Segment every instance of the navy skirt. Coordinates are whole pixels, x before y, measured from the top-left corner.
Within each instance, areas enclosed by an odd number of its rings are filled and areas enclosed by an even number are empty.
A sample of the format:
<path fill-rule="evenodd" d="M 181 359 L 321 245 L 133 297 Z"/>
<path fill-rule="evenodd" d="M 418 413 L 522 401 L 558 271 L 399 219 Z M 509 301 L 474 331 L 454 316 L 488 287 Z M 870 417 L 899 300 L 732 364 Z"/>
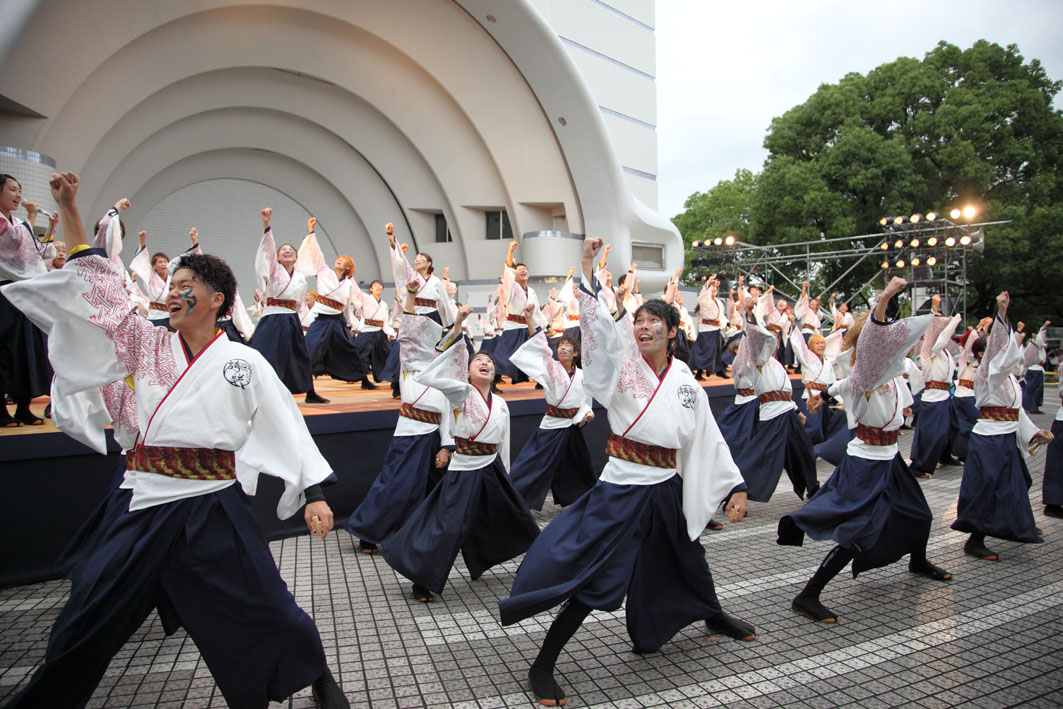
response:
<path fill-rule="evenodd" d="M 724 367 L 721 356 L 723 342 L 720 330 L 698 332 L 697 338 L 692 347 L 689 365 L 692 371 L 704 370 L 711 375 L 723 371 Z"/>
<path fill-rule="evenodd" d="M 261 318 L 249 345 L 260 352 L 274 368 L 278 376 L 292 394 L 306 393 L 312 386 L 310 355 L 298 316 L 294 313 L 280 313 L 265 316 Z"/>
<path fill-rule="evenodd" d="M 836 466 L 840 465 L 846 454 L 848 443 L 855 437 L 856 429 L 849 429 L 844 425 L 838 428 L 826 441 L 814 446 L 814 455 Z M 840 418 L 845 421 L 845 414 L 840 414 L 835 418 Z"/>
<path fill-rule="evenodd" d="M 781 518 L 778 527 L 778 544 L 801 546 L 805 534 L 816 540 L 830 540 L 855 553 L 852 569 L 854 576 L 863 571 L 888 565 L 908 554 L 924 551 L 930 533 L 932 514 L 919 484 L 900 456 L 896 455 L 891 460 L 871 460 L 847 455 L 817 494 L 800 509 Z"/>
<path fill-rule="evenodd" d="M 153 610 L 157 607 L 167 634 L 185 626 L 230 706 L 264 706 L 270 701 L 280 701 L 315 681 L 327 668 L 322 644 L 313 620 L 297 605 L 281 576 L 239 483 L 223 490 L 112 517 L 92 554 L 72 572 L 70 598 L 53 625 L 44 663 L 11 706 L 84 706 L 102 677 L 110 661 Z M 126 494 L 116 489 L 113 496 Z"/>
<path fill-rule="evenodd" d="M 1063 421 L 1055 420 L 1052 425 L 1051 430 L 1055 437 L 1047 446 L 1042 492 L 1042 500 L 1044 505 L 1063 505 Z"/>
<path fill-rule="evenodd" d="M 487 353 L 493 355 L 495 347 L 497 344 L 498 336 L 482 339 L 478 351 L 479 352 Z"/>
<path fill-rule="evenodd" d="M 312 374 L 316 376 L 326 374 L 336 379 L 348 382 L 361 381 L 367 377 L 366 369 L 363 363 L 360 350 L 356 345 L 345 318 L 341 313 L 333 315 L 318 315 L 309 328 L 305 336 L 306 347 L 310 353 Z"/>
<path fill-rule="evenodd" d="M 0 292 L 0 396 L 7 394 L 16 400 L 29 399 L 49 394 L 53 372 L 48 358 L 47 337 Z"/>
<path fill-rule="evenodd" d="M 953 411 L 952 398 L 937 402 L 922 402 L 919 417 L 914 427 L 914 432 L 911 448 L 911 468 L 918 474 L 933 474 L 939 462 L 948 457 Z"/>
<path fill-rule="evenodd" d="M 759 401 L 756 397 L 743 404 L 736 404 L 732 402 L 721 414 L 716 423 L 731 452 L 733 457 L 746 447 L 759 422 Z"/>
<path fill-rule="evenodd" d="M 1029 413 L 1038 412 L 1043 404 L 1044 382 L 1044 372 L 1037 370 L 1027 370 L 1024 377 L 1025 385 L 1023 389 L 1022 407 Z"/>
<path fill-rule="evenodd" d="M 971 432 L 979 417 L 979 412 L 975 404 L 975 397 L 953 397 L 952 402 L 952 409 L 956 424 L 951 430 L 953 437 L 951 446 L 952 452 L 958 459 L 965 460 L 968 452 Z"/>
<path fill-rule="evenodd" d="M 392 344 L 383 370 L 380 375 L 379 380 L 397 383 L 401 374 L 400 344 L 397 338 Z"/>
<path fill-rule="evenodd" d="M 1037 534 L 1028 492 L 1032 481 L 1025 462 L 1016 444 L 1016 433 L 992 435 L 972 434 L 963 473 L 957 506 L 957 518 L 951 527 L 957 531 L 980 534 L 1017 542 L 1038 543 L 1043 541 Z"/>
<path fill-rule="evenodd" d="M 442 593 L 459 550 L 463 557 L 471 578 L 475 580 L 491 567 L 515 557 L 526 551 L 539 533 L 539 529 L 523 500 L 513 487 L 500 460 L 496 458 L 489 466 L 473 471 L 449 471 L 397 531 L 380 544 L 380 551 L 386 561 L 398 572 L 415 583 L 435 593 Z"/>
<path fill-rule="evenodd" d="M 803 500 L 806 492 L 813 492 L 819 487 L 812 444 L 805 429 L 801 424 L 796 409 L 766 421 L 758 421 L 757 426 L 751 437 L 731 453 L 748 487 L 747 494 L 749 501 L 768 502 L 777 487 L 784 468 L 790 478 L 794 492 Z"/>
<path fill-rule="evenodd" d="M 581 328 L 577 325 L 573 327 L 569 327 L 565 329 L 565 334 L 572 338 L 578 342 L 581 341 Z"/>
<path fill-rule="evenodd" d="M 442 475 L 435 467 L 435 456 L 441 447 L 440 433 L 436 430 L 430 433 L 412 436 L 394 436 L 386 453 L 381 471 L 364 499 L 350 516 L 345 527 L 350 534 L 364 541 L 378 544 L 401 527 Z"/>
<path fill-rule="evenodd" d="M 593 471 L 591 456 L 581 427 L 574 426 L 558 429 L 538 428 L 522 448 L 519 456 L 512 466 L 510 476 L 513 485 L 531 509 L 541 510 L 548 490 L 552 490 L 554 502 L 564 507 L 572 504 L 596 484 L 597 479 Z"/>
<path fill-rule="evenodd" d="M 676 339 L 676 346 L 673 355 L 676 358 L 685 363 L 690 364 L 691 352 L 690 342 L 681 330 Z"/>
<path fill-rule="evenodd" d="M 494 338 L 495 344 L 492 354 L 496 365 L 496 376 L 501 375 L 509 377 L 513 383 L 527 381 L 529 377 L 509 361 L 511 357 L 528 339 L 528 331 L 526 327 L 505 330 L 499 335 Z"/>
<path fill-rule="evenodd" d="M 115 469 L 107 486 L 108 493 L 93 512 L 75 533 L 60 556 L 57 566 L 64 576 L 70 574 L 72 570 L 95 552 L 106 531 L 110 528 L 117 518 L 128 511 L 133 491 L 129 489 L 119 489 L 119 485 L 123 482 L 126 465 L 125 455 L 118 455 Z"/>
<path fill-rule="evenodd" d="M 822 406 L 818 412 L 813 414 L 808 410 L 807 400 L 802 397 L 798 397 L 794 400 L 800 411 L 806 416 L 805 429 L 813 445 L 821 444 L 835 434 L 839 428 L 845 428 L 845 416 L 827 405 Z"/>
<path fill-rule="evenodd" d="M 677 475 L 656 485 L 620 485 L 599 481 L 595 487 L 551 522 L 532 545 L 517 572 L 509 597 L 499 602 L 502 625 L 509 625 L 554 607 L 571 598 L 598 610 L 613 611 L 620 607 L 626 594 L 627 629 L 637 652 L 655 652 L 685 626 L 717 615 L 721 610 L 704 549 L 698 541 L 689 541 L 682 509 L 682 479 Z"/>
<path fill-rule="evenodd" d="M 371 332 L 361 332 L 355 338 L 355 346 L 359 353 L 366 368 L 371 371 L 376 381 L 388 381 L 384 376 L 391 350 L 391 343 L 383 329 Z"/>

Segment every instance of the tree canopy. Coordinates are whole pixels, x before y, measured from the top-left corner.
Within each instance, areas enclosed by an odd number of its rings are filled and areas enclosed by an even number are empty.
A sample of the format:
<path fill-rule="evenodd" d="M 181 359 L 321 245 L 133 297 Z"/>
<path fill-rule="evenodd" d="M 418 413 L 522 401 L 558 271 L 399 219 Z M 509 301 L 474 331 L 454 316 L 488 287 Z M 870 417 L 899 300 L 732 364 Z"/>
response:
<path fill-rule="evenodd" d="M 866 74 L 850 73 L 834 84 L 823 84 L 807 101 L 773 120 L 763 144 L 770 153 L 760 174 L 739 170 L 734 178 L 687 199 L 684 212 L 672 219 L 688 243 L 734 232 L 741 241 L 764 245 L 811 241 L 881 232 L 880 217 L 936 210 L 940 213 L 960 204 L 977 204 L 981 221 L 1011 220 L 1011 224 L 987 227 L 984 255 L 971 254 L 968 259 L 970 317 L 990 312 L 997 291 L 1010 290 L 1016 315 L 1032 322 L 1062 314 L 1063 296 L 1056 285 L 1063 282 L 1063 113 L 1051 107 L 1063 84 L 1050 80 L 1037 60 L 1025 61 L 1014 44 L 1004 47 L 981 40 L 967 50 L 942 41 L 921 60 L 904 57 L 878 67 Z M 828 260 L 812 273 L 802 273 L 803 262 L 783 269 L 792 278 L 810 277 L 824 287 L 853 265 L 853 260 Z M 846 276 L 834 290 L 850 293 L 878 273 L 881 259 L 871 257 Z M 824 244 L 812 248 L 823 251 L 837 247 Z"/>

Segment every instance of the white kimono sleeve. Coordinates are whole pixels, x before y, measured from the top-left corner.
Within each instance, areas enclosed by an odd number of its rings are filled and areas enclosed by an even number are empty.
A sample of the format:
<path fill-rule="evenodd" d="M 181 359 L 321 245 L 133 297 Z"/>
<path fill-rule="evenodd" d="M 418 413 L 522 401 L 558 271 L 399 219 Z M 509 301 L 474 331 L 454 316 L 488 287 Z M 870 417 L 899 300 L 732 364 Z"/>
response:
<path fill-rule="evenodd" d="M 257 478 L 259 473 L 282 479 L 284 490 L 278 503 L 277 514 L 280 519 L 288 519 L 305 504 L 304 490 L 309 486 L 320 483 L 331 475 L 332 469 L 319 451 L 293 398 L 277 377 L 273 376 L 255 376 L 254 392 L 256 397 L 256 407 L 249 436 L 242 447 L 236 451 L 237 477 L 247 494 L 254 495 L 257 489 Z"/>
<path fill-rule="evenodd" d="M 452 407 L 456 409 L 462 407 L 472 388 L 468 383 L 469 354 L 463 340 L 457 336 L 446 349 L 438 354 L 432 362 L 414 377 L 417 382 L 442 392 Z"/>
<path fill-rule="evenodd" d="M 619 321 L 610 313 L 608 304 L 603 294 L 605 289 L 596 289 L 597 283 L 589 283 L 584 276 L 579 292 L 582 351 L 581 355 L 585 387 L 605 408 L 609 408 L 617 388 L 616 383 L 624 358 L 639 359 L 641 355 L 634 337 L 632 319 L 622 316 Z M 597 291 L 597 298 L 592 292 Z"/>
<path fill-rule="evenodd" d="M 543 387 L 546 400 L 559 403 L 570 383 L 570 379 L 563 367 L 553 356 L 548 343 L 545 331 L 539 330 L 536 335 L 530 338 L 517 349 L 511 357 L 511 363 Z"/>

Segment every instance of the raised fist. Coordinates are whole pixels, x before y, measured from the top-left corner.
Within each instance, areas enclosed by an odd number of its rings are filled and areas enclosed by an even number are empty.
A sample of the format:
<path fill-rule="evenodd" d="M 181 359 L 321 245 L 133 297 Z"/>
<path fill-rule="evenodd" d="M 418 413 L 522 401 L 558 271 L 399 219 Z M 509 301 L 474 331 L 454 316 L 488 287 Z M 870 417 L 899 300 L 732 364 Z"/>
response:
<path fill-rule="evenodd" d="M 537 306 L 533 303 L 527 303 L 523 309 L 523 315 L 526 320 L 530 320 L 533 316 Z"/>
<path fill-rule="evenodd" d="M 317 220 L 315 217 L 310 217 L 307 221 L 307 229 L 308 233 L 314 233 Z"/>
<path fill-rule="evenodd" d="M 189 232 L 189 236 L 191 241 L 194 245 L 198 243 L 198 231 L 196 227 L 192 227 Z"/>
<path fill-rule="evenodd" d="M 146 242 L 146 231 L 139 231 L 138 236 L 139 242 L 141 247 L 145 246 Z"/>
<path fill-rule="evenodd" d="M 584 240 L 583 251 L 584 258 L 589 258 L 593 259 L 602 249 L 604 241 L 601 237 L 589 237 Z M 606 253 L 608 252 L 609 247 L 605 245 Z"/>
<path fill-rule="evenodd" d="M 260 215 L 262 219 L 263 227 L 268 228 L 270 224 L 272 213 L 272 209 L 268 207 L 260 210 Z"/>
<path fill-rule="evenodd" d="M 120 211 L 128 210 L 131 206 L 131 201 L 127 198 L 122 198 L 115 203 L 114 207 Z"/>

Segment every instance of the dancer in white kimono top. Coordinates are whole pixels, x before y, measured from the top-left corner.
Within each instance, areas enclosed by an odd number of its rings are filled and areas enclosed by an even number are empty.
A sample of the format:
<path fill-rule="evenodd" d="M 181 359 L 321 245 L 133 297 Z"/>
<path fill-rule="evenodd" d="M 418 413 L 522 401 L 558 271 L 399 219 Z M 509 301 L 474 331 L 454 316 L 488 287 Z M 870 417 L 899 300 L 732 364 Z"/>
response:
<path fill-rule="evenodd" d="M 460 307 L 453 327 L 443 343 L 443 351 L 415 377 L 420 384 L 441 391 L 450 404 L 455 451 L 446 474 L 398 530 L 378 545 L 385 560 L 397 571 L 414 583 L 413 594 L 418 601 L 432 601 L 444 588 L 459 551 L 462 555 L 472 580 L 479 578 L 487 569 L 525 552 L 540 530 L 523 500 L 509 481 L 510 439 L 509 409 L 504 400 L 489 391 L 495 375 L 491 356 L 478 352 L 471 358 L 462 340 L 461 325 L 472 309 Z M 418 282 L 411 280 L 406 289 L 414 296 Z"/>
<path fill-rule="evenodd" d="M 753 626 L 726 615 L 719 606 L 704 549 L 698 540 L 716 507 L 727 499 L 730 518 L 737 522 L 745 513 L 744 483 L 710 414 L 708 400 L 687 366 L 668 356 L 678 332 L 678 313 L 662 300 L 647 301 L 632 318 L 621 310 L 615 319 L 591 274 L 601 238 L 589 238 L 584 244 L 580 308 L 585 386 L 606 407 L 611 431 L 607 451 L 609 459 L 596 486 L 551 522 L 528 551 L 518 571 L 509 598 L 500 601 L 501 620 L 505 626 L 564 603 L 528 676 L 537 701 L 558 704 L 565 696 L 552 675 L 557 656 L 591 609 L 616 610 L 626 598 L 627 627 L 637 652 L 655 652 L 681 628 L 700 619 L 707 622 L 710 630 L 750 641 L 756 635 Z"/>
<path fill-rule="evenodd" d="M 955 371 L 955 359 L 947 349 L 960 319 L 959 313 L 951 318 L 938 316 L 924 336 L 918 362 L 924 378 L 925 388 L 921 398 L 920 413 L 916 421 L 911 448 L 911 470 L 921 478 L 931 478 L 939 463 L 950 465 L 954 463 L 951 453 L 951 432 L 953 417 L 951 394 L 952 381 Z M 940 300 L 940 296 L 934 295 L 935 308 Z"/>
<path fill-rule="evenodd" d="M 1051 325 L 1051 321 L 1045 321 L 1034 338 L 1025 345 L 1023 361 L 1026 370 L 1024 376 L 1025 385 L 1023 389 L 1023 407 L 1028 413 L 1035 414 L 1041 413 L 1040 407 L 1043 403 L 1044 393 L 1044 365 L 1047 355 L 1047 328 Z"/>
<path fill-rule="evenodd" d="M 169 290 L 169 281 L 176 259 L 172 260 L 165 254 L 160 251 L 151 256 L 146 246 L 146 232 L 142 231 L 138 233 L 140 245 L 129 265 L 141 289 L 149 301 L 148 319 L 155 325 L 162 327 L 169 327 L 169 315 L 165 303 Z M 198 231 L 193 227 L 189 232 L 191 245 L 185 253 L 201 253 L 198 243 Z M 126 210 L 129 204 L 128 200 L 122 200 L 115 206 Z"/>
<path fill-rule="evenodd" d="M 1052 441 L 1052 433 L 1038 429 L 1021 407 L 1022 393 L 1015 372 L 1022 360 L 1022 352 L 1010 334 L 1007 312 L 1011 296 L 1005 291 L 997 295 L 998 313 L 988 336 L 975 343 L 973 353 L 982 358 L 975 379 L 975 391 L 979 418 L 972 431 L 959 492 L 956 517 L 951 529 L 971 534 L 963 548 L 967 555 L 986 560 L 999 560 L 999 554 L 985 546 L 985 536 L 1027 543 L 1042 543 L 1031 509 L 1028 491 L 1032 483 L 1026 460 L 1028 449 Z"/>
<path fill-rule="evenodd" d="M 956 424 L 952 431 L 951 447 L 953 455 L 961 462 L 966 459 L 971 432 L 978 419 L 978 411 L 975 400 L 974 383 L 979 362 L 973 354 L 973 347 L 980 337 L 984 337 L 992 322 L 992 318 L 983 318 L 978 327 L 968 332 L 961 351 L 957 358 L 957 379 L 953 397 L 953 411 Z"/>
<path fill-rule="evenodd" d="M 546 412 L 537 430 L 525 444 L 513 465 L 510 476 L 514 486 L 532 509 L 541 510 L 548 491 L 552 491 L 554 503 L 564 507 L 573 503 L 596 483 L 591 456 L 583 432 L 583 426 L 594 419 L 591 396 L 584 387 L 582 370 L 577 365 L 581 343 L 563 334 L 556 346 L 556 360 L 543 330 L 529 324 L 529 338 L 513 355 L 512 362 L 543 388 L 546 407 Z M 530 305 L 525 309 L 525 318 L 531 318 Z"/>
<path fill-rule="evenodd" d="M 950 580 L 951 574 L 927 561 L 926 548 L 933 516 L 920 487 L 899 456 L 897 441 L 905 407 L 910 403 L 909 393 L 900 376 L 905 352 L 931 324 L 932 316 L 922 316 L 886 323 L 886 306 L 891 299 L 908 285 L 904 278 L 893 278 L 879 298 L 874 315 L 848 329 L 858 338 L 856 363 L 849 378 L 829 385 L 828 394 L 841 399 L 856 435 L 849 443 L 845 457 L 818 494 L 800 509 L 780 519 L 778 544 L 801 545 L 805 534 L 816 540 L 830 539 L 837 542 L 800 594 L 792 601 L 792 609 L 819 622 L 835 623 L 839 616 L 821 603 L 819 597 L 825 585 L 851 561 L 853 574 L 890 564 L 910 553 L 909 571 L 939 581 Z M 809 400 L 809 408 L 816 412 L 825 401 L 818 394 Z"/>
<path fill-rule="evenodd" d="M 801 366 L 801 374 L 804 387 L 798 407 L 806 417 L 805 427 L 814 446 L 821 443 L 835 433 L 839 427 L 843 427 L 840 419 L 836 417 L 829 406 L 815 414 L 807 410 L 807 402 L 811 393 L 825 391 L 829 385 L 835 381 L 835 376 L 833 362 L 840 352 L 844 333 L 837 331 L 826 338 L 817 331 L 808 334 L 795 327 L 790 335 L 790 342 L 796 358 Z"/>
<path fill-rule="evenodd" d="M 496 364 L 497 376 L 507 376 L 512 383 L 526 381 L 528 377 L 509 361 L 511 357 L 528 338 L 528 325 L 524 318 L 525 307 L 530 304 L 535 306 L 530 316 L 535 327 L 548 327 L 548 321 L 541 311 L 535 289 L 527 285 L 529 274 L 526 265 L 513 261 L 513 252 L 517 246 L 515 241 L 510 246 L 502 276 L 500 294 L 505 305 L 506 317 L 500 334 L 492 352 Z"/>
<path fill-rule="evenodd" d="M 71 173 L 53 176 L 52 189 L 63 215 L 72 256 L 63 269 L 5 289 L 6 296 L 50 333 L 50 355 L 58 369 L 57 384 L 71 395 L 131 378 L 138 436 L 127 456 L 126 487 L 132 490 L 127 511 L 114 517 L 102 543 L 87 560 L 53 629 L 45 662 L 15 701 L 15 706 L 73 706 L 86 702 L 116 652 L 157 605 L 168 633 L 183 625 L 195 641 L 229 705 L 266 705 L 313 683 L 315 693 L 340 694 L 334 706 L 347 705 L 329 672 L 315 624 L 295 603 L 280 576 L 244 493 L 255 494 L 260 473 L 277 477 L 285 484 L 276 509 L 279 517 L 288 518 L 304 506 L 307 525 L 324 536 L 331 527 L 332 515 L 317 486 L 332 474 L 287 392 L 258 353 L 215 332 L 216 313 L 228 306 L 237 285 L 230 269 L 219 259 L 205 255 L 186 255 L 172 278 L 168 307 L 177 335 L 138 316 L 123 287 L 122 269 L 101 250 L 88 248 L 74 200 L 78 181 Z"/>

